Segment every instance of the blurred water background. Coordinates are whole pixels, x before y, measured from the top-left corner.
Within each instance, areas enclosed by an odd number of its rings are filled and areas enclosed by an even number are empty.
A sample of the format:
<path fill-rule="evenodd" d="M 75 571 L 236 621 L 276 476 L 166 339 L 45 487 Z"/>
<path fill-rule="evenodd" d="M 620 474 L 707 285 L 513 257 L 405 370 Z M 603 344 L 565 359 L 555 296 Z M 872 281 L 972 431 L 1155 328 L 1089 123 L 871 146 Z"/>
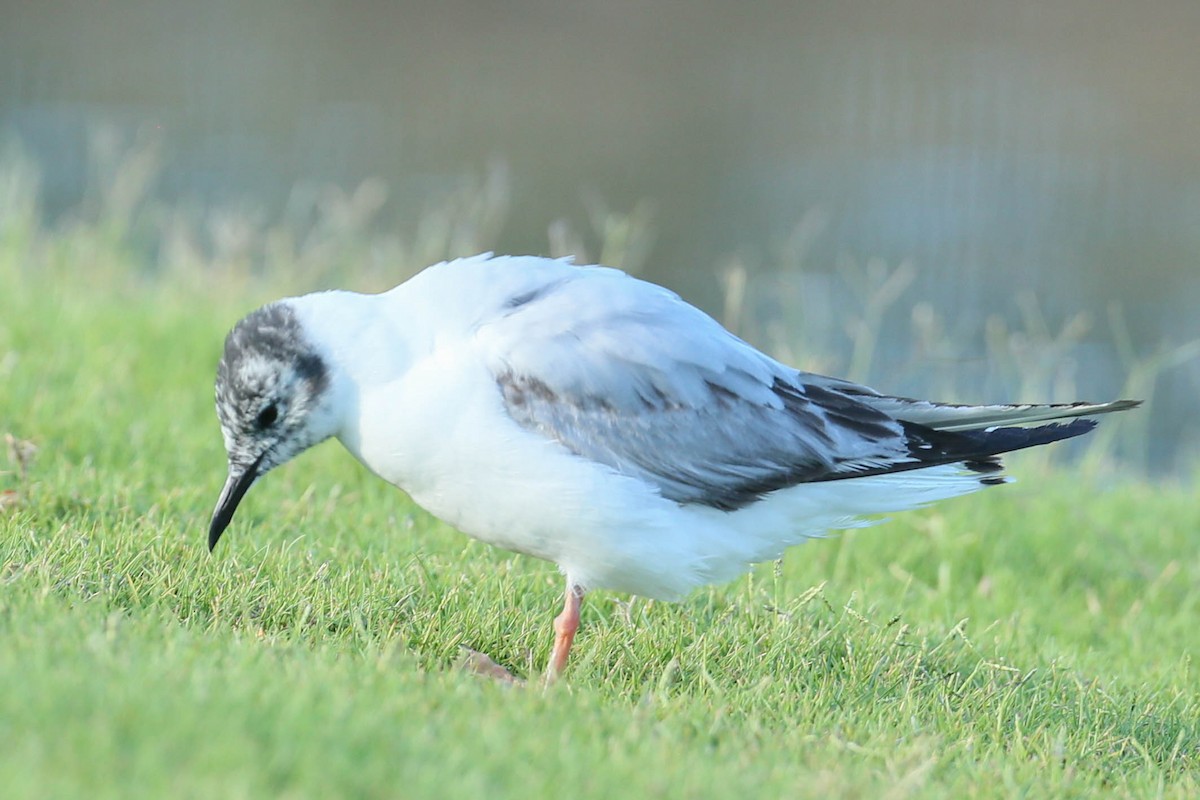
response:
<path fill-rule="evenodd" d="M 1143 397 L 1152 401 L 1105 448 L 1157 475 L 1195 466 L 1200 438 L 1200 90 L 1200 4 L 1192 0 L 1069 0 L 725 3 L 714 0 L 445 2 L 21 2 L 0 2 L 0 214 L 30 216 L 48 230 L 101 213 L 122 223 L 122 238 L 147 269 L 204 270 L 236 256 L 252 270 L 297 270 L 294 291 L 310 289 L 313 262 L 330 262 L 317 280 L 365 290 L 385 288 L 425 262 L 484 249 L 601 258 L 670 286 L 760 346 L 805 368 L 850 375 L 888 391 L 971 401 Z"/>

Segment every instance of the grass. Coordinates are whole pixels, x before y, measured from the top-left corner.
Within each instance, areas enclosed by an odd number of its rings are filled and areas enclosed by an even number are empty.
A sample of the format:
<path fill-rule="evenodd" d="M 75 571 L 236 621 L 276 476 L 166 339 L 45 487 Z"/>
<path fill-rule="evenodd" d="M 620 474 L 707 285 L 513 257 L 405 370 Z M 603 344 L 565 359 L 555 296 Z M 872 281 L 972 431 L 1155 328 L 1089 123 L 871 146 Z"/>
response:
<path fill-rule="evenodd" d="M 550 691 L 501 687 L 452 668 L 465 644 L 529 675 L 545 664 L 561 586 L 553 567 L 475 544 L 417 509 L 332 444 L 316 449 L 254 487 L 214 558 L 205 549 L 205 527 L 225 470 L 212 404 L 212 375 L 224 332 L 253 303 L 283 293 L 267 281 L 140 276 L 113 247 L 75 236 L 12 242 L 0 246 L 0 429 L 39 446 L 26 474 L 0 474 L 0 659 L 0 784 L 6 797 L 473 797 L 485 796 L 871 797 L 1193 797 L 1200 793 L 1200 693 L 1191 654 L 1200 650 L 1200 564 L 1196 486 L 1074 480 L 1035 461 L 1013 460 L 1020 483 L 897 518 L 888 525 L 810 543 L 743 579 L 670 605 L 602 593 L 589 596 L 568 680 Z"/>

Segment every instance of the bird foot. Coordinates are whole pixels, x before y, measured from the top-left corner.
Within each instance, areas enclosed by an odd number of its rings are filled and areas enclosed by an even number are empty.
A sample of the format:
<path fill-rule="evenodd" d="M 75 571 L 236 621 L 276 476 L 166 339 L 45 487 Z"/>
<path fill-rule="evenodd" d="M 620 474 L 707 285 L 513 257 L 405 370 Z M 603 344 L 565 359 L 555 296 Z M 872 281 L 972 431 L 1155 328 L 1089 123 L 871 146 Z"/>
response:
<path fill-rule="evenodd" d="M 460 669 L 490 679 L 517 686 L 525 686 L 525 681 L 512 673 L 485 654 L 463 646 L 461 656 L 456 666 Z"/>

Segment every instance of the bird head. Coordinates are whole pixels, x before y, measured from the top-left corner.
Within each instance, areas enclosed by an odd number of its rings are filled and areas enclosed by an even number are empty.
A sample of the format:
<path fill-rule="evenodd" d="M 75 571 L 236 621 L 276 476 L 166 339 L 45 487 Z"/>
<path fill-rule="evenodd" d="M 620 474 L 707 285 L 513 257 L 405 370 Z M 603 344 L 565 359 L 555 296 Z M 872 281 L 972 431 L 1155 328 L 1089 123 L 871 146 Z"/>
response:
<path fill-rule="evenodd" d="M 307 337 L 294 308 L 285 300 L 261 308 L 241 320 L 227 336 L 216 377 L 216 409 L 228 458 L 228 476 L 213 513 L 208 540 L 210 550 L 216 545 L 244 495 L 257 478 L 336 432 L 328 365 Z"/>

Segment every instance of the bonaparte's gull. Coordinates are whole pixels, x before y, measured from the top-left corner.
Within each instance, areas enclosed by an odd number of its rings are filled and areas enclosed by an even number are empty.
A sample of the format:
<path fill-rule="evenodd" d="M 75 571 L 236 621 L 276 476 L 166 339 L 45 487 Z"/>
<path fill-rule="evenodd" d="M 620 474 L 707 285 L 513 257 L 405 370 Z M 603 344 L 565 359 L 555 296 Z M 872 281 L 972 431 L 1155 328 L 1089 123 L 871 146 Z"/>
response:
<path fill-rule="evenodd" d="M 678 599 L 696 586 L 731 579 L 756 562 L 778 558 L 786 548 L 829 530 L 869 525 L 871 515 L 908 509 L 1003 482 L 999 454 L 1084 434 L 1096 424 L 1081 417 L 1132 408 L 1137 402 L 960 406 L 886 395 L 855 383 L 795 370 L 760 352 L 666 289 L 611 269 L 537 257 L 492 257 L 487 254 L 432 266 L 388 292 L 372 296 L 334 290 L 278 301 L 251 313 L 229 332 L 217 373 L 216 406 L 228 456 L 229 474 L 210 523 L 209 547 L 215 546 L 249 487 L 267 471 L 332 436 L 379 476 L 407 492 L 418 504 L 463 532 L 491 544 L 554 562 L 566 577 L 564 611 L 557 617 L 548 677 L 562 672 L 578 625 L 581 600 L 588 588 L 607 588 L 661 599 Z"/>

